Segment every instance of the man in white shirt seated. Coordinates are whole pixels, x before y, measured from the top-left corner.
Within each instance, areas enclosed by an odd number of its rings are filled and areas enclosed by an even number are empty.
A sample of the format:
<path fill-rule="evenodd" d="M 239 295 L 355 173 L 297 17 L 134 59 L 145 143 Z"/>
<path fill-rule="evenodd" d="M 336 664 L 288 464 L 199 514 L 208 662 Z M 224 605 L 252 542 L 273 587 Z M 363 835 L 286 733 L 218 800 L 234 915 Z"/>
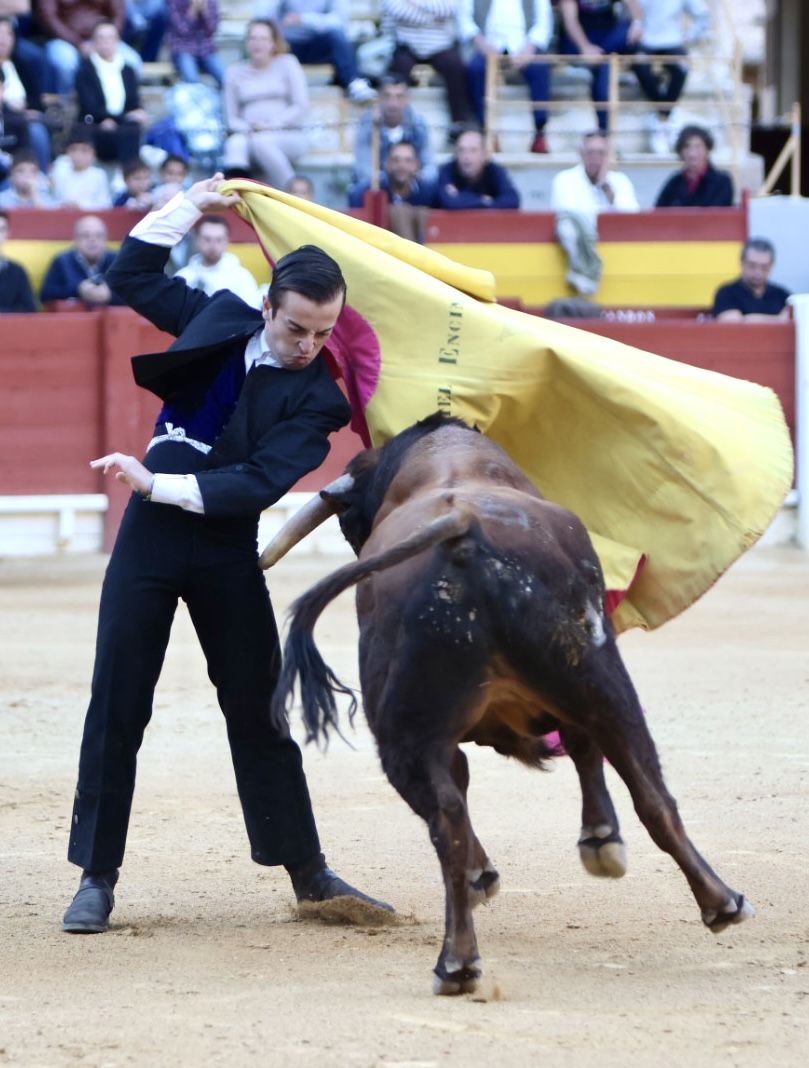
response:
<path fill-rule="evenodd" d="M 191 286 L 212 296 L 219 290 L 228 290 L 251 306 L 257 308 L 261 307 L 261 294 L 255 278 L 240 262 L 236 255 L 227 251 L 230 237 L 229 223 L 223 216 L 209 215 L 201 219 L 194 231 L 196 252 L 191 257 L 188 264 L 175 273 Z"/>
<path fill-rule="evenodd" d="M 598 131 L 584 135 L 580 148 L 581 163 L 558 173 L 553 180 L 551 195 L 551 209 L 557 214 L 556 229 L 557 237 L 568 258 L 567 282 L 578 293 L 589 296 L 597 291 L 603 265 L 596 249 L 598 236 L 597 219 L 602 212 L 634 212 L 640 209 L 633 185 L 628 177 L 622 173 L 609 170 L 610 147 L 607 138 Z"/>

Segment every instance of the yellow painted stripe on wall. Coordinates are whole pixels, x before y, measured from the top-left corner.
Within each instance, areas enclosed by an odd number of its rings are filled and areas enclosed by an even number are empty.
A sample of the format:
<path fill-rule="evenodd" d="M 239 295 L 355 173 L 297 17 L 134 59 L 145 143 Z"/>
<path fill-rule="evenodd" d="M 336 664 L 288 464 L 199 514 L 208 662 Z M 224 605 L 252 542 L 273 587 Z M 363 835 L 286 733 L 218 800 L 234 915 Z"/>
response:
<path fill-rule="evenodd" d="M 686 306 L 706 306 L 711 304 L 717 286 L 738 276 L 741 243 L 733 241 L 700 242 L 604 242 L 598 248 L 605 264 L 602 283 L 594 298 L 598 303 L 639 307 L 655 305 Z M 466 265 L 491 270 L 496 277 L 498 296 L 519 297 L 526 305 L 541 304 L 572 292 L 565 283 L 566 261 L 560 247 L 549 243 L 448 243 L 429 246 Z"/>
<path fill-rule="evenodd" d="M 34 293 L 38 296 L 44 276 L 50 263 L 55 256 L 70 248 L 73 242 L 69 240 L 37 240 L 10 239 L 5 246 L 5 255 L 25 267 L 28 273 Z M 236 243 L 229 246 L 229 250 L 237 256 L 242 264 L 253 274 L 260 285 L 270 281 L 270 268 L 258 244 Z M 111 249 L 117 249 L 120 242 L 112 241 L 108 244 Z"/>

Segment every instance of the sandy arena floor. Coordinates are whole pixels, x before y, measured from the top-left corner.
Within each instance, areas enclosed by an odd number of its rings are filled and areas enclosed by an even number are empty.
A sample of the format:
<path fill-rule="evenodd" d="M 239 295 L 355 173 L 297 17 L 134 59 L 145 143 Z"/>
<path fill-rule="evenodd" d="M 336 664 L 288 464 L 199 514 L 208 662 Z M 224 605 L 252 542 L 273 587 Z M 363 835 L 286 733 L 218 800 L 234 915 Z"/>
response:
<path fill-rule="evenodd" d="M 67 827 L 92 656 L 102 558 L 0 562 L 1 695 L 0 714 L 0 1066 L 276 1066 L 287 1068 L 431 1068 L 437 1066 L 777 1066 L 804 1064 L 809 1030 L 809 815 L 809 555 L 765 548 L 748 555 L 693 609 L 652 636 L 634 632 L 620 640 L 690 835 L 721 875 L 759 908 L 757 918 L 716 938 L 704 930 L 684 878 L 638 825 L 623 785 L 611 779 L 630 853 L 630 872 L 621 882 L 593 880 L 581 869 L 575 845 L 579 821 L 578 786 L 568 760 L 543 776 L 473 748 L 471 809 L 477 830 L 502 873 L 502 894 L 475 914 L 485 973 L 481 991 L 472 997 L 435 999 L 430 992 L 444 909 L 439 869 L 423 826 L 385 782 L 363 723 L 352 750 L 337 741 L 326 755 L 307 749 L 306 762 L 320 828 L 331 864 L 348 879 L 396 904 L 406 922 L 387 929 L 336 928 L 297 921 L 286 875 L 250 863 L 220 717 L 186 613 L 180 612 L 142 756 L 128 851 L 109 934 L 81 938 L 60 933 L 59 919 L 75 888 L 76 871 L 65 862 Z M 347 594 L 328 611 L 317 633 L 328 660 L 348 680 L 356 680 L 353 600 Z M 278 613 L 328 565 L 299 558 L 280 565 L 271 582 Z"/>

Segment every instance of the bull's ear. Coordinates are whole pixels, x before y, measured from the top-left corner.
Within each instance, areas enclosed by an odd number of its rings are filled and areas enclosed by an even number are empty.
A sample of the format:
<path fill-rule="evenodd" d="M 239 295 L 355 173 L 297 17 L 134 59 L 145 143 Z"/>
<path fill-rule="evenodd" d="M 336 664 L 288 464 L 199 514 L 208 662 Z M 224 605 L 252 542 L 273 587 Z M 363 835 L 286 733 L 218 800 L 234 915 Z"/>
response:
<path fill-rule="evenodd" d="M 347 465 L 345 475 L 319 492 L 321 497 L 333 508 L 336 514 L 341 515 L 353 504 L 357 501 L 358 485 L 363 488 L 368 485 L 367 479 L 371 476 L 379 461 L 380 449 L 376 448 L 367 448 L 356 455 Z"/>

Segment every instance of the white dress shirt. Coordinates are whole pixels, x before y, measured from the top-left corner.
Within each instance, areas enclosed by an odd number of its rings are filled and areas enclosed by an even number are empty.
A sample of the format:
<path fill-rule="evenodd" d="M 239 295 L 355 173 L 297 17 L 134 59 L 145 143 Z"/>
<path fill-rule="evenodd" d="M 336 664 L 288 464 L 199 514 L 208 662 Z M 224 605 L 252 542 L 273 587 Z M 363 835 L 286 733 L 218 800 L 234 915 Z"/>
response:
<path fill-rule="evenodd" d="M 553 179 L 550 204 L 551 210 L 557 213 L 563 211 L 574 213 L 587 218 L 595 225 L 598 214 L 605 212 L 638 212 L 640 208 L 634 188 L 629 178 L 621 172 L 608 171 L 604 182 L 611 187 L 613 194 L 613 202 L 609 200 L 602 187 L 595 185 L 588 177 L 582 163 L 576 166 L 559 172 Z"/>

